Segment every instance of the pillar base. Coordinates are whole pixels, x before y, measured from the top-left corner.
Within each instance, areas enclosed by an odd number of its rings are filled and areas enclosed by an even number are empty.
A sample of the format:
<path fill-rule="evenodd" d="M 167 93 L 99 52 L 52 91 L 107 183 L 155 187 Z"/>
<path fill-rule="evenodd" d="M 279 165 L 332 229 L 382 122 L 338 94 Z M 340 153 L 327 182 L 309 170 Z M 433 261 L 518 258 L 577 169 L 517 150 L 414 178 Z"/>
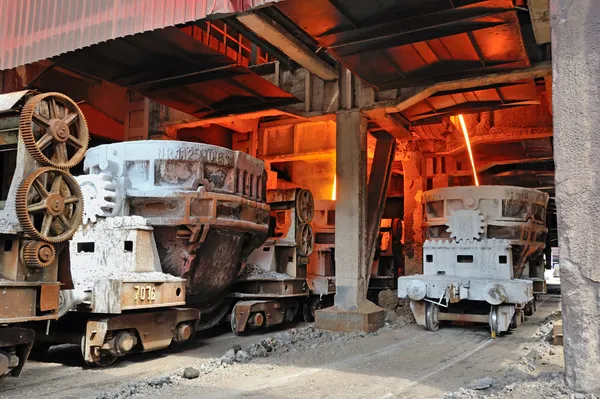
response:
<path fill-rule="evenodd" d="M 320 310 L 315 311 L 315 327 L 319 329 L 337 332 L 362 332 L 369 333 L 377 331 L 385 325 L 385 314 L 383 309 L 369 301 L 363 301 L 356 309 L 350 310 L 341 309 L 335 306 Z"/>

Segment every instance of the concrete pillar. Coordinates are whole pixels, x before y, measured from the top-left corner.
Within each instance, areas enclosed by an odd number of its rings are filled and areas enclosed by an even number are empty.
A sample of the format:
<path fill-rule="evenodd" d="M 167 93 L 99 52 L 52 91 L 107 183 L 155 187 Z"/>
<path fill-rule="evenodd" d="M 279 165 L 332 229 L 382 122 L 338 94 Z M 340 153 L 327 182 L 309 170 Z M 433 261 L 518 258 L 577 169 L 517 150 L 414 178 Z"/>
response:
<path fill-rule="evenodd" d="M 333 331 L 359 331 L 372 332 L 384 326 L 385 322 L 383 309 L 366 300 L 368 285 L 369 267 L 373 257 L 369 253 L 369 246 L 367 196 L 367 137 L 366 120 L 357 109 L 337 112 L 336 135 L 336 167 L 337 181 L 335 229 L 335 263 L 336 293 L 334 301 L 335 306 L 315 312 L 315 324 L 317 328 Z M 387 180 L 382 183 L 387 188 Z"/>
<path fill-rule="evenodd" d="M 426 159 L 420 151 L 408 151 L 406 150 L 401 152 L 404 175 L 404 240 L 405 262 L 405 275 L 421 274 L 423 270 L 422 254 L 423 240 L 422 226 L 423 222 L 423 209 L 421 201 L 422 192 L 427 189 L 426 168 Z"/>
<path fill-rule="evenodd" d="M 597 222 L 600 210 L 600 136 L 598 132 L 600 125 L 600 28 L 600 3 L 596 0 L 551 0 L 552 24 L 553 94 L 554 124 L 554 154 L 556 166 L 556 200 L 558 212 L 563 326 L 566 381 L 569 386 L 577 391 L 590 392 L 600 390 L 600 379 L 598 375 L 600 360 L 600 260 L 600 242 L 597 238 L 599 226 Z"/>
<path fill-rule="evenodd" d="M 355 308 L 366 299 L 367 287 L 366 261 L 367 253 L 367 141 L 366 119 L 357 110 L 340 112 L 337 114 L 336 133 L 336 165 L 337 183 L 335 229 L 335 237 L 336 285 L 335 306 L 345 310 Z"/>

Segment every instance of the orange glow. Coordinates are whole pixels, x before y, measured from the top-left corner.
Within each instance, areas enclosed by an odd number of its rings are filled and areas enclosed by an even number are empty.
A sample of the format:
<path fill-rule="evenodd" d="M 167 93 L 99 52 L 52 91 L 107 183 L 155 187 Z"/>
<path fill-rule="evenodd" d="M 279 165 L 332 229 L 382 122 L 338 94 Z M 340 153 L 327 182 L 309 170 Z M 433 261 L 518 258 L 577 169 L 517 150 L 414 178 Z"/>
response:
<path fill-rule="evenodd" d="M 468 151 L 472 168 L 475 182 L 475 186 L 479 186 L 479 184 L 475 166 L 474 160 L 469 137 L 465 122 L 463 117 L 461 113 L 458 116 L 465 139 L 465 141 Z"/>
<path fill-rule="evenodd" d="M 336 183 L 337 177 L 338 176 L 334 175 L 334 179 L 333 186 L 332 190 L 331 199 L 335 201 L 336 199 Z"/>

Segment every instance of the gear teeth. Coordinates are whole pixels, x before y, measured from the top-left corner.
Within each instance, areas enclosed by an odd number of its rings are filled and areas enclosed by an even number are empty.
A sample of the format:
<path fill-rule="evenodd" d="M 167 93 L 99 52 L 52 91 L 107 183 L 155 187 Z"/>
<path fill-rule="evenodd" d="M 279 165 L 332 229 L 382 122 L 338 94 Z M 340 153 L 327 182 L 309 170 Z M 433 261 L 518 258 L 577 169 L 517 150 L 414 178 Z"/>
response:
<path fill-rule="evenodd" d="M 28 241 L 23 248 L 23 261 L 28 267 L 41 268 L 48 267 L 55 261 L 56 257 L 56 250 L 54 245 L 48 243 L 36 241 Z M 47 260 L 41 259 L 40 256 L 40 251 L 44 249 L 48 249 L 50 251 L 50 255 Z"/>
<path fill-rule="evenodd" d="M 86 119 L 80 109 L 74 101 L 64 94 L 54 92 L 50 92 L 36 95 L 30 98 L 23 108 L 20 115 L 19 122 L 19 133 L 30 155 L 40 164 L 44 166 L 51 166 L 60 169 L 68 169 L 79 163 L 84 157 L 89 144 L 89 132 Z M 33 133 L 33 115 L 38 104 L 47 97 L 55 97 L 60 98 L 70 103 L 74 106 L 82 123 L 82 138 L 80 138 L 84 145 L 75 154 L 72 158 L 64 163 L 58 163 L 53 161 L 44 155 L 38 146 Z"/>
<path fill-rule="evenodd" d="M 82 190 L 83 199 L 84 206 L 83 223 L 87 225 L 89 223 L 96 223 L 99 217 L 102 218 L 113 216 L 120 208 L 121 203 L 118 184 L 112 180 L 111 176 L 103 173 L 96 175 L 82 175 L 75 177 Z"/>
<path fill-rule="evenodd" d="M 36 237 L 41 238 L 33 226 L 27 210 L 27 197 L 29 189 L 33 183 L 33 180 L 38 176 L 31 174 L 23 180 L 17 190 L 16 197 L 16 203 L 15 205 L 16 209 L 17 217 L 22 228 L 26 234 L 32 237 Z"/>
<path fill-rule="evenodd" d="M 28 175 L 21 183 L 17 190 L 15 202 L 17 217 L 24 232 L 30 237 L 50 243 L 60 243 L 71 239 L 81 224 L 83 212 L 83 200 L 80 187 L 76 180 L 67 171 L 48 167 L 44 167 L 36 170 Z M 82 206 L 75 208 L 79 210 L 72 218 L 72 226 L 76 226 L 66 234 L 64 233 L 59 236 L 53 237 L 48 237 L 43 235 L 36 229 L 31 220 L 28 210 L 27 198 L 34 181 L 41 175 L 50 172 L 60 173 L 63 177 L 63 182 L 70 178 L 70 182 L 75 190 L 70 194 L 78 196 Z"/>

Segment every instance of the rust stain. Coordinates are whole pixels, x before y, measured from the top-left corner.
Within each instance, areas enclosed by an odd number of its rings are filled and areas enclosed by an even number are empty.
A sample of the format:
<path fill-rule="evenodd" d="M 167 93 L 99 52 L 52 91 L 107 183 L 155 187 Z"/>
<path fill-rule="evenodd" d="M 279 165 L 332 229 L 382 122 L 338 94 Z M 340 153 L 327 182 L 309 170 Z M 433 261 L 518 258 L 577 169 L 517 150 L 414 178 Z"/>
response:
<path fill-rule="evenodd" d="M 42 284 L 41 289 L 39 307 L 42 312 L 59 309 L 59 300 L 60 286 L 56 284 L 48 285 L 50 284 Z"/>

